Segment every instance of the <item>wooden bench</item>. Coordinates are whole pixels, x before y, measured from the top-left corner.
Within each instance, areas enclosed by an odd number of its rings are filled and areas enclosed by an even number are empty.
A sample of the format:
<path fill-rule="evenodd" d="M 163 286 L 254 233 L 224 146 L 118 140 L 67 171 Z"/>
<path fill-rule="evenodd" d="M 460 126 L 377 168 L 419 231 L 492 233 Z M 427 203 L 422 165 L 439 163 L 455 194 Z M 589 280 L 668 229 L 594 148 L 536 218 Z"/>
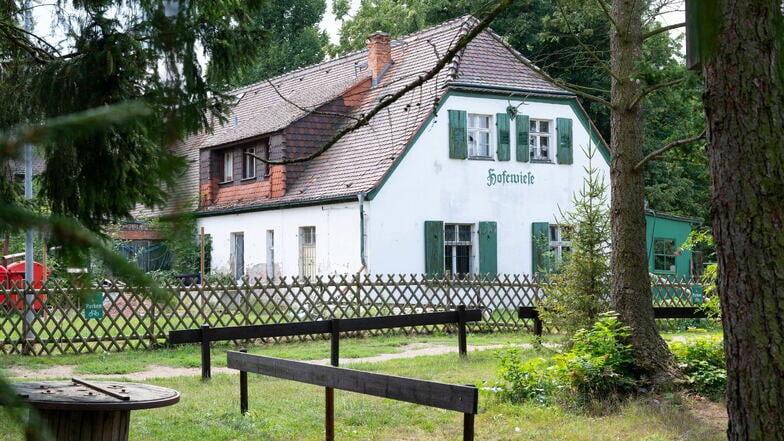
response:
<path fill-rule="evenodd" d="M 653 307 L 654 319 L 701 319 L 709 317 L 701 307 Z M 534 335 L 541 337 L 543 332 L 543 323 L 539 316 L 538 310 L 533 306 L 518 306 L 518 318 L 523 319 L 533 319 L 534 323 Z"/>
<path fill-rule="evenodd" d="M 205 380 L 211 378 L 210 343 L 214 341 L 247 340 L 251 339 L 326 334 L 330 334 L 332 364 L 336 366 L 339 355 L 339 332 L 360 331 L 404 327 L 449 324 L 458 324 L 459 354 L 464 357 L 467 353 L 466 322 L 482 321 L 481 309 L 466 310 L 464 305 L 460 305 L 457 310 L 451 311 L 363 318 L 339 319 L 292 323 L 213 328 L 205 324 L 199 329 L 169 331 L 168 344 L 201 343 L 202 376 Z"/>

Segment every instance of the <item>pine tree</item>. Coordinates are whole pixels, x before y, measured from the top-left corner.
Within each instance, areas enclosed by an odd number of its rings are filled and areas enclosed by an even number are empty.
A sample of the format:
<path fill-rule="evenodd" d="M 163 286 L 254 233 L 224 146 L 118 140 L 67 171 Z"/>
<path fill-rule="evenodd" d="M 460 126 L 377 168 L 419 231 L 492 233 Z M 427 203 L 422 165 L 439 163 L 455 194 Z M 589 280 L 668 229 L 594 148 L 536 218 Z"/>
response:
<path fill-rule="evenodd" d="M 598 318 L 599 314 L 609 309 L 610 276 L 610 228 L 607 195 L 607 188 L 604 178 L 598 169 L 592 166 L 592 162 L 597 150 L 589 146 L 586 152 L 589 160 L 582 188 L 572 197 L 574 209 L 560 214 L 559 225 L 564 233 L 564 239 L 570 242 L 570 252 L 565 255 L 557 270 L 550 278 L 553 283 L 545 291 L 546 296 L 538 306 L 539 314 L 545 322 L 552 325 L 568 337 L 578 330 L 590 327 Z"/>

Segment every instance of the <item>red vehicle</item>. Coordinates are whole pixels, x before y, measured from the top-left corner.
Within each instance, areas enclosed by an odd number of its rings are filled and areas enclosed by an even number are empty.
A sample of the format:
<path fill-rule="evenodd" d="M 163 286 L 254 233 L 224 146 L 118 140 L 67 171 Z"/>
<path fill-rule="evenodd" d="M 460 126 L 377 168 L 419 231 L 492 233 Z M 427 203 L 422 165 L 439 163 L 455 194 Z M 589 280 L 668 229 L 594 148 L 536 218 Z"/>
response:
<path fill-rule="evenodd" d="M 24 285 L 25 271 L 26 264 L 24 260 L 10 264 L 7 268 L 0 265 L 0 283 L 6 291 L 0 290 L 0 303 L 8 309 L 14 308 L 20 310 L 24 309 L 24 296 L 19 292 Z M 33 288 L 38 291 L 43 287 L 44 275 L 45 273 L 47 278 L 51 271 L 47 269 L 41 264 L 37 262 L 33 262 Z M 33 303 L 33 309 L 37 311 L 41 309 L 46 301 L 46 295 L 40 291 L 35 293 L 35 297 Z M 20 289 L 12 293 L 7 292 L 13 288 Z"/>

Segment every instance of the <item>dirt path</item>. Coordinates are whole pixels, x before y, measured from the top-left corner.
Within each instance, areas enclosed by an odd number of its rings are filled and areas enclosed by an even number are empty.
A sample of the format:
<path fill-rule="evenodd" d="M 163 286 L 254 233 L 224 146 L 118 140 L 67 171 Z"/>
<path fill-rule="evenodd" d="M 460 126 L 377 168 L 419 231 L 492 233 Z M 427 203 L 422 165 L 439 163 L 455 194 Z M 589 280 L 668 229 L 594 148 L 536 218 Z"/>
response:
<path fill-rule="evenodd" d="M 341 365 L 346 365 L 354 363 L 379 362 L 396 359 L 411 358 L 422 356 L 431 356 L 458 352 L 458 347 L 423 343 L 416 343 L 402 346 L 400 352 L 390 353 L 384 353 L 376 356 L 356 358 L 345 358 L 340 360 Z M 164 378 L 182 376 L 201 376 L 201 368 L 179 368 L 157 365 L 148 365 L 143 371 L 121 374 L 81 374 L 77 376 L 89 379 L 124 379 L 132 381 L 142 381 L 154 378 Z M 38 370 L 31 370 L 21 366 L 14 366 L 7 370 L 9 377 L 16 380 L 42 380 L 47 379 L 70 378 L 74 377 L 75 365 L 62 365 Z M 469 346 L 467 348 L 469 352 L 510 347 L 509 345 Z M 238 373 L 237 370 L 224 367 L 212 367 L 211 373 Z M 327 365 L 331 361 L 328 359 L 312 360 L 309 363 Z"/>

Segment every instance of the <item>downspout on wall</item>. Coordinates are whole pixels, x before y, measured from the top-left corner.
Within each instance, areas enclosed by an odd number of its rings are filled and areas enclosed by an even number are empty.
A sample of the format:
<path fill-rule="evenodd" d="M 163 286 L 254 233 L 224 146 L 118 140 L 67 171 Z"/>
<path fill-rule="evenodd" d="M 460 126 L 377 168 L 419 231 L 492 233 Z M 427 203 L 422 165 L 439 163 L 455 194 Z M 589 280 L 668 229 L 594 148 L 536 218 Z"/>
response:
<path fill-rule="evenodd" d="M 365 237 L 365 218 L 364 205 L 365 193 L 360 193 L 356 196 L 358 197 L 359 211 L 360 220 L 359 227 L 360 225 L 359 232 L 360 236 L 359 240 L 360 246 L 360 261 L 362 266 L 358 273 L 360 273 L 366 269 Z"/>

